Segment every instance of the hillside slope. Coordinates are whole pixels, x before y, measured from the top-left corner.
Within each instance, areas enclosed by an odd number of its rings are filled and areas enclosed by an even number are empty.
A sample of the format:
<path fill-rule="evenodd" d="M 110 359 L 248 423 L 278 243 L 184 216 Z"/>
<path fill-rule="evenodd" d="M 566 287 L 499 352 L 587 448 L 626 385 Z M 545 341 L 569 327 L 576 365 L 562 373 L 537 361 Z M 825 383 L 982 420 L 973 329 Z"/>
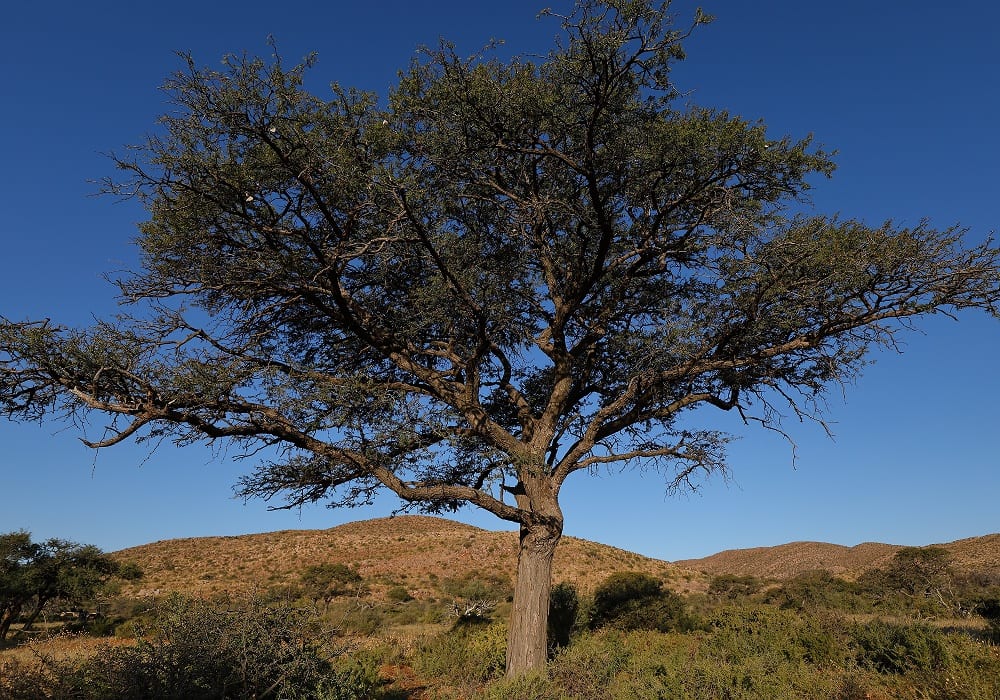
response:
<path fill-rule="evenodd" d="M 379 586 L 404 585 L 413 595 L 430 594 L 440 579 L 477 575 L 511 580 L 516 570 L 517 533 L 512 531 L 489 531 L 444 519 L 421 516 L 399 516 L 351 523 L 326 530 L 293 530 L 241 536 L 192 538 L 161 541 L 115 552 L 117 558 L 138 563 L 144 571 L 143 579 L 129 586 L 125 593 L 135 595 L 158 595 L 173 591 L 208 594 L 250 586 L 270 587 L 298 583 L 300 571 L 313 564 L 342 563 L 356 568 L 378 593 Z M 680 590 L 701 587 L 702 575 L 679 571 L 676 566 L 619 549 L 571 537 L 564 537 L 557 551 L 554 564 L 554 582 L 569 581 L 586 592 L 612 572 L 623 570 L 643 571 L 669 581 L 670 587 Z"/>
<path fill-rule="evenodd" d="M 241 536 L 192 538 L 161 541 L 116 552 L 116 557 L 138 563 L 144 571 L 144 579 L 127 585 L 125 595 L 160 595 L 174 591 L 208 595 L 248 587 L 264 588 L 296 584 L 302 571 L 311 564 L 342 563 L 357 568 L 377 596 L 393 585 L 401 585 L 417 597 L 434 596 L 441 580 L 473 577 L 512 580 L 516 568 L 517 532 L 490 531 L 445 519 L 421 516 L 399 516 L 350 523 L 326 530 L 292 530 Z M 557 551 L 554 566 L 554 582 L 569 581 L 585 593 L 613 572 L 625 570 L 642 571 L 664 579 L 670 588 L 681 592 L 704 590 L 709 576 L 720 574 L 753 575 L 761 578 L 784 579 L 809 570 L 825 569 L 840 577 L 855 578 L 865 571 L 886 565 L 901 546 L 869 542 L 851 547 L 817 542 L 795 542 L 777 546 L 725 551 L 705 558 L 667 562 L 574 537 L 564 537 Z M 1000 533 L 938 545 L 951 551 L 955 568 L 971 570 L 1000 570 Z"/>

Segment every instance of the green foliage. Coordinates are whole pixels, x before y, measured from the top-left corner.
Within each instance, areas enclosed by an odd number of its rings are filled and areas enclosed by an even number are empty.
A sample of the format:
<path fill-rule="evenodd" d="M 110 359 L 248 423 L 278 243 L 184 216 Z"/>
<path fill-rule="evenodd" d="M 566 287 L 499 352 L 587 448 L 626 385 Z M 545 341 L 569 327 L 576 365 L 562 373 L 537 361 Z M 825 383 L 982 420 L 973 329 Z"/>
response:
<path fill-rule="evenodd" d="M 837 679 L 818 670 L 806 662 L 781 653 L 781 639 L 774 638 L 777 648 L 752 656 L 742 655 L 736 650 L 721 649 L 696 635 L 641 631 L 623 632 L 605 629 L 594 633 L 582 633 L 570 646 L 559 653 L 549 667 L 549 684 L 537 688 L 538 698 L 578 698 L 672 700 L 696 699 L 701 700 L 779 698 L 801 698 L 807 700 L 832 697 L 837 685 Z"/>
<path fill-rule="evenodd" d="M 624 630 L 655 630 L 662 631 L 691 629 L 695 624 L 686 608 L 684 600 L 672 592 L 663 590 L 661 581 L 647 574 L 636 572 L 618 572 L 610 576 L 595 589 L 588 623 L 590 628 L 612 627 Z"/>
<path fill-rule="evenodd" d="M 903 674 L 912 671 L 939 672 L 950 664 L 950 657 L 944 634 L 930 626 L 919 624 L 899 624 L 876 620 L 866 624 L 858 624 L 851 627 L 851 640 L 857 650 L 856 657 L 859 666 L 872 668 L 882 673 Z"/>
<path fill-rule="evenodd" d="M 783 607 L 805 610 L 824 609 L 850 611 L 857 611 L 871 606 L 860 593 L 858 585 L 835 576 L 824 570 L 805 572 L 785 581 L 779 586 L 767 592 L 764 597 L 765 601 L 778 604 Z"/>
<path fill-rule="evenodd" d="M 595 589 L 590 614 L 590 628 L 598 628 L 614 617 L 621 609 L 634 603 L 639 605 L 660 595 L 662 587 L 662 581 L 647 574 L 638 572 L 617 572 L 608 577 Z"/>
<path fill-rule="evenodd" d="M 83 545 L 53 538 L 41 543 L 32 543 L 29 532 L 19 531 L 0 535 L 0 643 L 7 638 L 11 624 L 20 617 L 24 623 L 23 629 L 29 629 L 49 601 L 60 599 L 71 605 L 81 606 L 88 604 L 115 579 L 137 579 L 143 574 L 136 564 L 118 562 L 91 545 Z"/>
<path fill-rule="evenodd" d="M 552 587 L 550 594 L 548 625 L 548 638 L 550 647 L 563 647 L 569 645 L 570 637 L 576 623 L 580 606 L 578 593 L 573 585 L 565 581 Z"/>
<path fill-rule="evenodd" d="M 907 547 L 899 550 L 886 567 L 865 572 L 858 580 L 858 588 L 871 602 L 874 609 L 890 614 L 895 613 L 914 614 L 921 617 L 958 616 L 968 614 L 973 606 L 984 581 L 979 581 L 974 572 L 958 574 L 951 568 L 951 554 L 947 549 L 940 547 Z"/>
<path fill-rule="evenodd" d="M 383 626 L 419 624 L 438 624 L 448 619 L 449 613 L 442 604 L 435 601 L 412 599 L 395 603 L 382 611 L 383 621 Z"/>
<path fill-rule="evenodd" d="M 714 575 L 710 582 L 707 593 L 710 597 L 732 600 L 750 597 L 762 589 L 763 582 L 755 576 L 743 576 L 731 574 Z"/>
<path fill-rule="evenodd" d="M 711 633 L 705 644 L 721 656 L 783 659 L 800 663 L 806 662 L 816 664 L 841 663 L 846 653 L 841 642 L 841 622 L 838 618 L 815 615 L 804 616 L 793 611 L 762 605 L 744 605 L 723 608 L 708 619 L 706 624 Z"/>
<path fill-rule="evenodd" d="M 330 601 L 339 596 L 358 593 L 363 590 L 363 578 L 359 573 L 347 565 L 339 563 L 327 563 L 310 566 L 303 571 L 300 576 L 303 591 L 306 595 L 317 603 L 322 600 L 328 610 Z"/>
<path fill-rule="evenodd" d="M 504 673 L 506 661 L 507 629 L 504 624 L 483 622 L 459 625 L 422 643 L 416 653 L 413 666 L 419 673 L 431 676 L 447 677 L 453 683 L 468 686 L 474 686 L 499 677 Z"/>
<path fill-rule="evenodd" d="M 490 684 L 482 690 L 480 696 L 485 700 L 562 700 L 567 697 L 550 681 L 544 671 L 524 674 L 512 679 L 502 679 Z"/>
<path fill-rule="evenodd" d="M 892 560 L 887 567 L 867 572 L 860 581 L 872 592 L 892 591 L 912 597 L 930 597 L 951 589 L 954 579 L 954 574 L 950 566 L 951 556 L 949 551 L 940 547 L 906 547 L 897 551 Z"/>

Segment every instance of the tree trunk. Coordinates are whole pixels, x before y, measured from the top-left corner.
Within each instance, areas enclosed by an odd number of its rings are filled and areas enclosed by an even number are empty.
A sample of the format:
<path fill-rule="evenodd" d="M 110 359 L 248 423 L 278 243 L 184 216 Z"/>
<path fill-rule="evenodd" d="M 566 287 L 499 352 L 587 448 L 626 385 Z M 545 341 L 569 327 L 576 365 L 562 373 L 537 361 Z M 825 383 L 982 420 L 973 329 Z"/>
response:
<path fill-rule="evenodd" d="M 508 677 L 519 676 L 528 671 L 543 668 L 547 660 L 547 627 L 553 558 L 556 547 L 561 537 L 561 528 L 540 525 L 522 526 L 520 532 L 520 544 L 517 574 L 508 638 L 506 671 Z"/>
<path fill-rule="evenodd" d="M 5 641 L 9 632 L 9 628 L 20 612 L 20 608 L 12 605 L 0 609 L 0 642 Z"/>
<path fill-rule="evenodd" d="M 35 621 L 49 599 L 47 598 L 39 598 L 36 602 L 36 604 L 34 608 L 23 624 L 18 634 L 22 634 L 31 630 Z"/>

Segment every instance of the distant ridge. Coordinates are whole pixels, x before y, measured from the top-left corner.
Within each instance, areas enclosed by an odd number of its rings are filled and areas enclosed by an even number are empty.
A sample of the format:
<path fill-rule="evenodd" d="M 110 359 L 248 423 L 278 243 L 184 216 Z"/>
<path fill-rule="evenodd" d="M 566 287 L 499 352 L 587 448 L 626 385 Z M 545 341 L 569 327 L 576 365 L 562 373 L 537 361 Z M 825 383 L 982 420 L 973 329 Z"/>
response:
<path fill-rule="evenodd" d="M 845 578 L 855 578 L 866 571 L 886 565 L 902 546 L 882 543 L 864 543 L 852 547 L 818 542 L 794 542 L 783 545 L 724 551 L 704 558 L 675 561 L 676 566 L 715 575 L 720 574 L 751 575 L 763 578 L 785 579 L 810 570 L 825 570 Z M 974 570 L 1000 569 L 1000 533 L 935 545 L 951 551 L 953 558 L 953 566 L 959 569 Z"/>

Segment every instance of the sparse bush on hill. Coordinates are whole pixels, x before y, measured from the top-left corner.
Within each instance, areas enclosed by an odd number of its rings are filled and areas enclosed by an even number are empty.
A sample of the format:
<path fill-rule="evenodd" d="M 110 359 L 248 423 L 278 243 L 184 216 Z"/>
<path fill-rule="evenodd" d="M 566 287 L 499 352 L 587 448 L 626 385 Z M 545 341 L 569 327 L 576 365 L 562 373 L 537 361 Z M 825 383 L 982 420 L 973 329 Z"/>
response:
<path fill-rule="evenodd" d="M 513 591 L 509 578 L 498 574 L 473 570 L 459 577 L 443 579 L 440 583 L 440 589 L 449 596 L 470 600 L 487 599 L 496 601 L 509 599 Z"/>
<path fill-rule="evenodd" d="M 396 585 L 389 588 L 386 592 L 386 598 L 392 602 L 407 602 L 413 600 L 413 597 L 405 587 L 400 585 Z"/>

